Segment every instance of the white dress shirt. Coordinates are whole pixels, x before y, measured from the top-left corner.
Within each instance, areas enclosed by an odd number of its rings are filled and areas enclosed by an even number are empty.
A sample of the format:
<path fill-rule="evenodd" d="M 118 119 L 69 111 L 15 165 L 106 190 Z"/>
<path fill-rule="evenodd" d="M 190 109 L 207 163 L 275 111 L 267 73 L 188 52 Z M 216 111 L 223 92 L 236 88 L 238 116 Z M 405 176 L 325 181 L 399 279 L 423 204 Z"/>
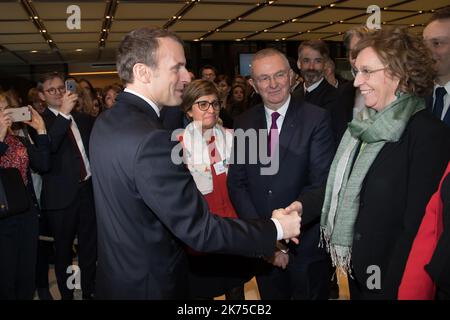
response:
<path fill-rule="evenodd" d="M 277 110 L 275 111 L 271 109 L 270 109 L 266 106 L 264 106 L 268 133 L 268 135 L 270 130 L 272 121 L 272 116 L 271 118 L 272 113 L 277 112 L 280 114 L 276 122 L 277 122 L 278 133 L 280 134 L 281 130 L 286 114 L 291 98 L 290 94 L 289 97 L 285 103 Z"/>
<path fill-rule="evenodd" d="M 68 116 L 49 106 L 48 109 L 57 116 L 60 114 L 60 115 L 69 120 L 71 120 L 71 129 L 77 145 L 80 152 L 81 153 L 85 168 L 86 168 L 86 176 L 84 180 L 85 181 L 89 178 L 91 177 L 91 170 L 87 154 L 82 141 L 81 135 L 76 123 L 73 118 L 72 115 L 68 115 Z"/>

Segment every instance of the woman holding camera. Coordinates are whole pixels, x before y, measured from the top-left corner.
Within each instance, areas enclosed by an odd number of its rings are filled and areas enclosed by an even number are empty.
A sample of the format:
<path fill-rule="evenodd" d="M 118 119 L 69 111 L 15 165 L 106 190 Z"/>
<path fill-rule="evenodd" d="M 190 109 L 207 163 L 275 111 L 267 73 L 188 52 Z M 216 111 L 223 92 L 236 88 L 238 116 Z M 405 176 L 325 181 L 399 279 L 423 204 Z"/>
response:
<path fill-rule="evenodd" d="M 46 133 L 44 122 L 36 110 L 30 107 L 31 120 L 24 122 L 35 130 L 31 140 L 13 135 L 11 128 L 15 120 L 11 110 L 11 99 L 6 95 L 0 93 L 0 171 L 17 172 L 17 179 L 1 181 L 7 194 L 9 190 L 25 190 L 23 199 L 17 200 L 24 203 L 20 212 L 4 212 L 0 217 L 0 300 L 11 299 L 33 299 L 35 283 L 35 271 L 38 236 L 38 209 L 33 187 L 30 168 L 40 172 L 48 170 L 50 166 L 49 140 Z"/>

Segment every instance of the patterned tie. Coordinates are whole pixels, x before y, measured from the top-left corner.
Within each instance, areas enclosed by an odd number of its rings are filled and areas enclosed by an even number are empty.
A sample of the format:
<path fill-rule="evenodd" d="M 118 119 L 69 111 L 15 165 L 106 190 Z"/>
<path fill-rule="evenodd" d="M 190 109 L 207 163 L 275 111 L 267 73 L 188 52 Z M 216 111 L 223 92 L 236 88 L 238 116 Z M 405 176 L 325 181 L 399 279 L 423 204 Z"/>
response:
<path fill-rule="evenodd" d="M 271 115 L 272 120 L 270 129 L 268 137 L 268 157 L 272 156 L 272 151 L 278 143 L 279 138 L 279 134 L 277 124 L 277 122 L 276 122 L 280 115 L 278 112 L 273 112 Z"/>
<path fill-rule="evenodd" d="M 433 110 L 433 114 L 440 120 L 442 119 L 442 115 L 444 104 L 444 96 L 446 93 L 446 91 L 444 87 L 438 87 L 435 92 L 435 100 Z"/>

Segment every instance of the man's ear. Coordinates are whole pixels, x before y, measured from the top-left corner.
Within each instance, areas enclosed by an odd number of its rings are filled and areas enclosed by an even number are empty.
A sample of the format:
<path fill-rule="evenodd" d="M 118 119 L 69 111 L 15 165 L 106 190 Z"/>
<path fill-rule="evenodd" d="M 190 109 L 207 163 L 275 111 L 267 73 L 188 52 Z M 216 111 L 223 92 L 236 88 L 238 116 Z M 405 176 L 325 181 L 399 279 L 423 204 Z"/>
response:
<path fill-rule="evenodd" d="M 300 59 L 298 59 L 297 62 L 297 66 L 299 70 L 301 70 L 301 66 Z"/>
<path fill-rule="evenodd" d="M 248 81 L 250 85 L 254 88 L 255 92 L 259 94 L 258 90 L 254 82 L 253 78 L 250 78 Z"/>
<path fill-rule="evenodd" d="M 133 67 L 133 77 L 136 82 L 136 80 L 138 81 L 146 84 L 151 82 L 152 74 L 152 70 L 146 65 L 142 63 L 136 63 Z"/>
<path fill-rule="evenodd" d="M 46 102 L 46 100 L 45 96 L 42 92 L 38 91 L 38 94 L 41 100 Z"/>

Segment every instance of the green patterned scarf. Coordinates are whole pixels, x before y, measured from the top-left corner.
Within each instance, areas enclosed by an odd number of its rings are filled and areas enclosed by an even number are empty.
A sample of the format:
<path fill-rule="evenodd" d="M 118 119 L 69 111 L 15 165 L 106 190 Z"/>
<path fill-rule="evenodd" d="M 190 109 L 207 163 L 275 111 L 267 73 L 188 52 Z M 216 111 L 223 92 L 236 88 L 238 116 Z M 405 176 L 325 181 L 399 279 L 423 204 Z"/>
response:
<path fill-rule="evenodd" d="M 324 203 L 321 216 L 321 244 L 325 241 L 328 253 L 330 252 L 333 264 L 345 272 L 351 275 L 351 250 L 353 241 L 354 225 L 359 211 L 360 195 L 362 184 L 369 169 L 380 151 L 387 142 L 395 142 L 400 139 L 411 116 L 421 110 L 425 109 L 425 100 L 406 94 L 396 96 L 396 100 L 379 112 L 369 108 L 369 119 L 362 120 L 354 119 L 349 125 L 342 139 L 330 169 L 327 183 Z M 359 153 L 356 154 L 360 143 L 362 143 Z"/>

